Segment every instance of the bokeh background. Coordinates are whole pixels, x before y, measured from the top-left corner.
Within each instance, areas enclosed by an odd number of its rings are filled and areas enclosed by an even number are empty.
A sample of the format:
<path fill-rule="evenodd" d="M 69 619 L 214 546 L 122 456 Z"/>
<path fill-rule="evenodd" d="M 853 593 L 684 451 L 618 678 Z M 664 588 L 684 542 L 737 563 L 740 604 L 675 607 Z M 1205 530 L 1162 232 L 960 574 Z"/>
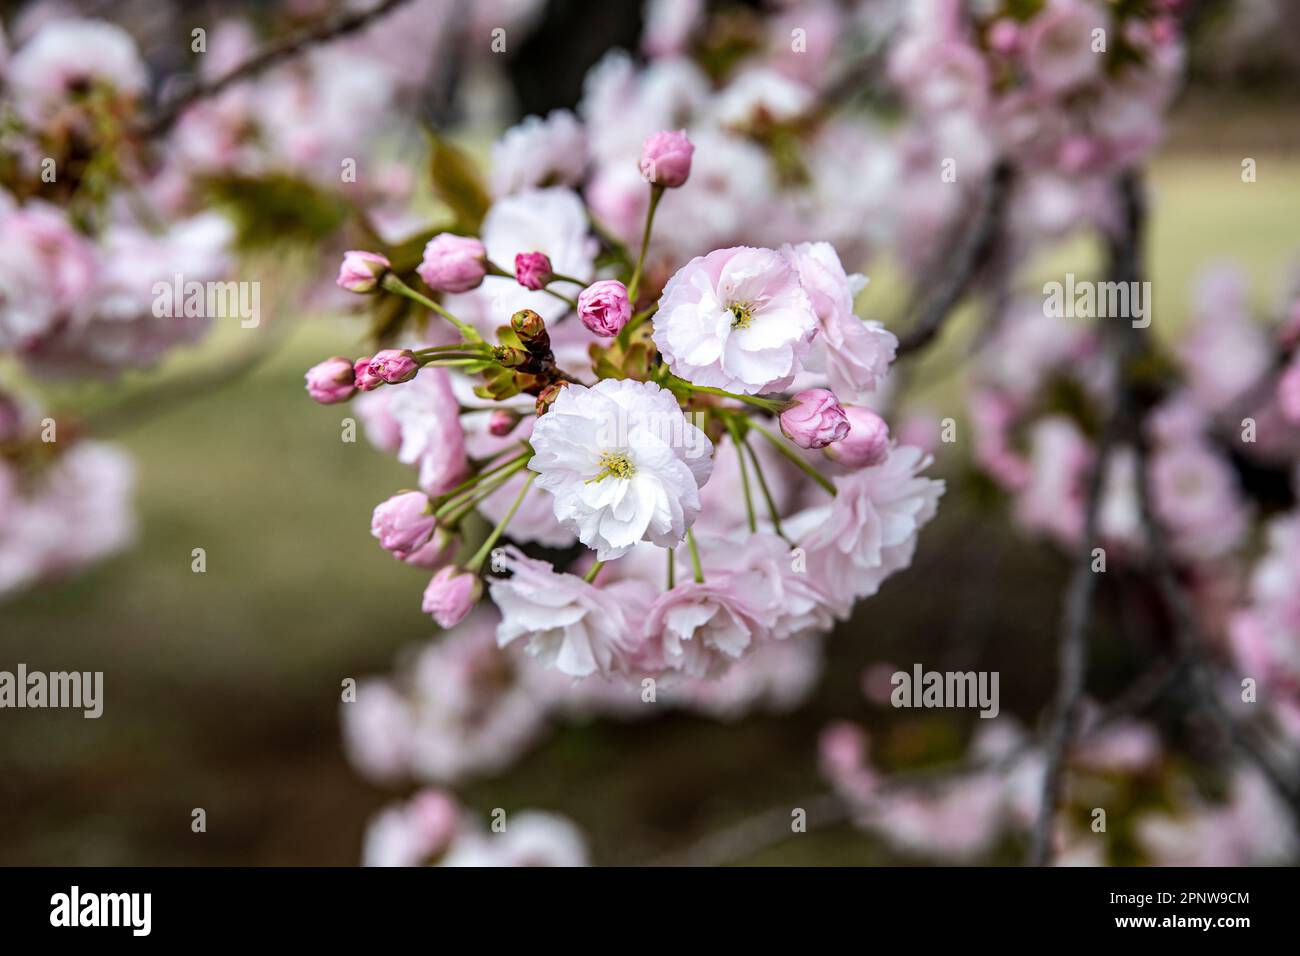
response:
<path fill-rule="evenodd" d="M 433 635 L 417 601 L 425 573 L 394 563 L 369 537 L 370 507 L 410 480 L 406 469 L 365 443 L 340 441 L 342 410 L 315 406 L 302 390 L 302 371 L 321 356 L 355 352 L 363 330 L 357 322 L 318 313 L 293 296 L 293 276 L 307 264 L 269 258 L 244 270 L 262 281 L 264 325 L 255 338 L 230 328 L 120 387 L 52 386 L 45 390 L 52 408 L 77 410 L 123 443 L 137 461 L 139 537 L 128 553 L 0 604 L 0 666 L 105 671 L 105 715 L 94 721 L 68 711 L 7 711 L 0 715 L 0 864 L 354 864 L 368 818 L 398 794 L 363 781 L 346 763 L 339 736 L 340 681 L 388 671 L 399 649 Z M 1031 725 L 1052 694 L 1064 558 L 1018 534 L 968 482 L 955 480 L 914 561 L 833 636 L 819 689 L 807 705 L 790 714 L 723 723 L 678 714 L 627 724 L 606 720 L 563 725 L 501 777 L 459 789 L 469 807 L 536 807 L 559 811 L 582 825 L 601 864 L 655 861 L 730 821 L 825 790 L 816 770 L 816 734 L 830 720 L 848 718 L 870 728 L 881 765 L 922 763 L 958 754 L 968 727 L 950 713 L 897 715 L 865 702 L 859 678 L 866 663 L 923 661 L 928 668 L 1000 670 L 1003 709 Z M 1269 59 L 1217 49 L 1197 49 L 1192 82 L 1173 110 L 1169 135 L 1149 171 L 1153 202 L 1148 254 L 1158 328 L 1175 334 L 1197 272 L 1218 259 L 1243 266 L 1263 309 L 1300 259 L 1300 126 L 1295 53 L 1283 44 Z M 611 46 L 636 44 L 639 3 L 555 3 L 509 67 L 518 114 L 575 104 L 583 71 Z M 812 864 L 900 862 L 877 842 L 846 825 L 823 828 L 750 857 L 744 862 Z M 1095 689 L 1158 649 L 1131 638 L 1135 623 L 1115 613 L 1119 580 L 1103 588 L 1092 663 Z M 128 26 L 155 58 L 212 10 L 187 3 L 184 17 L 151 2 L 75 5 Z M 961 323 L 916 370 L 927 410 L 962 419 L 957 386 L 968 329 Z M 903 298 L 887 261 L 871 263 L 872 293 L 860 302 L 864 316 L 890 320 Z M 1044 275 L 1089 271 L 1098 250 L 1080 242 L 1041 263 Z M 938 473 L 960 480 L 961 455 L 939 451 Z M 1258 183 L 1242 184 L 1239 163 L 1248 156 L 1258 160 Z M 191 550 L 206 549 L 207 573 L 191 573 Z M 207 833 L 190 832 L 194 807 L 207 810 Z M 1019 860 L 1020 848 L 1006 846 L 1006 862 Z"/>

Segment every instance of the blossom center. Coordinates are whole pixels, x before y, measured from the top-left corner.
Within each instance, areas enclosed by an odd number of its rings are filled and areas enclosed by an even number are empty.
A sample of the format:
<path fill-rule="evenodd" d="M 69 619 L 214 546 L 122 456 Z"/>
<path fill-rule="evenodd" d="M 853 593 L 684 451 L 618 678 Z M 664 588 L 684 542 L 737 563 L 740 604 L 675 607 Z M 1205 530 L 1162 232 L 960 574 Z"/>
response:
<path fill-rule="evenodd" d="M 619 479 L 627 479 L 633 476 L 636 471 L 635 466 L 625 453 L 619 452 L 606 452 L 600 456 L 599 462 L 601 470 L 593 478 L 589 479 L 584 483 L 599 482 L 605 478 L 612 476 Z"/>
<path fill-rule="evenodd" d="M 753 318 L 753 312 L 750 306 L 743 304 L 731 304 L 728 309 L 732 315 L 732 329 L 747 329 Z"/>

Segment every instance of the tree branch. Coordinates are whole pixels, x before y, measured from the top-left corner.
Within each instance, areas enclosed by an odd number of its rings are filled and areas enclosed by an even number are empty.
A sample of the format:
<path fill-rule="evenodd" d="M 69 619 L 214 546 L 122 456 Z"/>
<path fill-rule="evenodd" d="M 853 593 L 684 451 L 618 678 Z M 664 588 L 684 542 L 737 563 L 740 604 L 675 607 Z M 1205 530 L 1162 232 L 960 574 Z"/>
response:
<path fill-rule="evenodd" d="M 1091 566 L 1098 537 L 1098 519 L 1107 469 L 1121 415 L 1118 403 L 1100 443 L 1090 476 L 1082 542 L 1066 595 L 1060 631 L 1061 635 L 1058 655 L 1059 683 L 1045 746 L 1046 758 L 1039 813 L 1032 835 L 1029 859 L 1030 865 L 1043 866 L 1051 862 L 1054 825 L 1064 788 L 1066 758 L 1077 725 L 1086 669 L 1088 632 L 1097 577 Z"/>
<path fill-rule="evenodd" d="M 655 866 L 717 866 L 737 862 L 782 842 L 793 834 L 790 827 L 792 810 L 801 806 L 807 813 L 807 831 L 837 824 L 869 811 L 854 807 L 836 794 L 827 792 L 808 796 L 791 804 L 769 808 L 708 836 L 681 852 L 665 856 L 649 864 Z M 1008 771 L 1033 749 L 1032 741 L 1027 740 L 1006 753 L 995 757 L 962 760 L 899 772 L 882 783 L 875 793 L 883 797 L 909 788 L 934 789 L 953 785 L 971 774 L 988 772 L 999 773 Z M 1105 714 L 1090 727 L 1084 739 L 1094 739 L 1119 720 L 1144 710 L 1167 690 L 1182 669 L 1178 662 L 1164 662 L 1145 673 L 1105 708 Z"/>
<path fill-rule="evenodd" d="M 1097 524 L 1109 457 L 1120 433 L 1133 415 L 1134 397 L 1130 388 L 1122 387 L 1100 438 L 1089 485 L 1082 545 L 1067 592 L 1062 622 L 1059 655 L 1060 680 L 1046 743 L 1047 754 L 1039 813 L 1032 835 L 1028 863 L 1034 866 L 1045 866 L 1052 862 L 1055 821 L 1064 790 L 1067 756 L 1074 734 L 1086 670 L 1088 624 L 1097 580 L 1091 565 L 1098 536 Z M 1107 274 L 1112 282 L 1136 281 L 1141 272 L 1141 253 L 1145 224 L 1145 211 L 1136 174 L 1126 174 L 1115 184 L 1124 201 L 1126 215 L 1119 231 L 1109 242 Z M 1102 331 L 1111 340 L 1116 380 L 1126 381 L 1127 359 L 1133 348 L 1132 335 L 1124 335 L 1112 327 Z"/>
<path fill-rule="evenodd" d="M 1000 161 L 991 172 L 982 191 L 981 200 L 974 222 L 969 226 L 949 258 L 945 257 L 943 275 L 937 280 L 938 290 L 922 305 L 919 317 L 911 329 L 900 336 L 897 354 L 901 356 L 917 352 L 927 346 L 938 335 L 975 276 L 988 259 L 995 246 L 1000 231 L 1012 178 L 1012 168 L 1009 162 Z"/>
<path fill-rule="evenodd" d="M 168 132 L 185 110 L 199 101 L 214 97 L 235 84 L 247 80 L 312 48 L 327 43 L 358 31 L 408 3 L 411 0 L 383 0 L 367 10 L 346 12 L 330 18 L 294 36 L 273 44 L 215 80 L 199 82 L 167 103 L 145 129 L 145 135 L 149 137 L 161 136 Z"/>

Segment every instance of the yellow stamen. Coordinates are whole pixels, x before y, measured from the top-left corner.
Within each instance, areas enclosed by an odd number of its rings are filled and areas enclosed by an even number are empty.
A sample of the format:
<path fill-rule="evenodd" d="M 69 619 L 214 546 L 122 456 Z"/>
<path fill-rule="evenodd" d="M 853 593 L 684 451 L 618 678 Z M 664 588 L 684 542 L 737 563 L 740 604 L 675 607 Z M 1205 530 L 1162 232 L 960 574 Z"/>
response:
<path fill-rule="evenodd" d="M 625 454 L 620 452 L 608 452 L 601 455 L 599 462 L 601 470 L 597 475 L 589 479 L 584 483 L 591 483 L 598 482 L 610 476 L 620 479 L 628 479 L 635 474 L 635 466 Z"/>

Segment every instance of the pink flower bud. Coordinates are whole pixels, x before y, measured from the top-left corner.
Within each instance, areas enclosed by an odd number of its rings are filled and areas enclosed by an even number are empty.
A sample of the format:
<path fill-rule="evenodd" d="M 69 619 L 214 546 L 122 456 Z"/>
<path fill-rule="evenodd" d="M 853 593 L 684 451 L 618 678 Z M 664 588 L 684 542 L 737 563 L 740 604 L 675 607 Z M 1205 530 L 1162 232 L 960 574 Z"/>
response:
<path fill-rule="evenodd" d="M 516 254 L 515 261 L 515 277 L 519 284 L 525 288 L 535 291 L 543 289 L 551 279 L 552 273 L 552 263 L 544 253 L 538 252 Z"/>
<path fill-rule="evenodd" d="M 453 560 L 460 546 L 458 538 L 446 529 L 440 526 L 435 528 L 428 540 L 402 559 L 406 564 L 430 570 L 440 569 Z"/>
<path fill-rule="evenodd" d="M 349 359 L 341 357 L 333 357 L 319 363 L 308 370 L 305 377 L 307 391 L 313 400 L 322 404 L 332 404 L 346 401 L 352 397 L 356 390 L 353 364 Z"/>
<path fill-rule="evenodd" d="M 844 409 L 831 391 L 824 389 L 816 388 L 801 392 L 794 397 L 792 406 L 782 413 L 779 419 L 782 432 L 797 445 L 806 449 L 817 449 L 841 440 L 850 433 L 850 425 Z"/>
<path fill-rule="evenodd" d="M 504 437 L 510 434 L 517 425 L 520 419 L 518 414 L 506 409 L 497 408 L 491 412 L 488 422 L 488 432 L 495 437 Z"/>
<path fill-rule="evenodd" d="M 358 389 L 364 391 L 370 391 L 384 384 L 383 379 L 371 369 L 371 357 L 363 356 L 355 361 L 353 367 L 355 384 Z"/>
<path fill-rule="evenodd" d="M 397 384 L 408 381 L 418 373 L 420 366 L 411 350 L 407 349 L 386 349 L 376 353 L 369 363 L 369 372 L 388 384 Z"/>
<path fill-rule="evenodd" d="M 990 28 L 988 32 L 988 39 L 989 45 L 994 51 L 1005 55 L 1014 52 L 1020 42 L 1020 26 L 1014 19 L 1004 18 L 996 21 Z"/>
<path fill-rule="evenodd" d="M 345 253 L 336 282 L 339 287 L 354 293 L 370 293 L 374 291 L 384 275 L 391 267 L 389 260 L 382 255 L 370 252 L 353 250 Z"/>
<path fill-rule="evenodd" d="M 688 139 L 684 130 L 676 131 L 661 131 L 654 134 L 645 141 L 639 166 L 643 178 L 649 183 L 667 188 L 681 187 L 689 177 L 694 146 Z"/>
<path fill-rule="evenodd" d="M 479 287 L 487 271 L 486 263 L 487 255 L 485 247 L 478 239 L 442 233 L 433 238 L 425 247 L 422 261 L 417 271 L 421 279 L 433 290 L 458 294 Z"/>
<path fill-rule="evenodd" d="M 825 454 L 833 460 L 850 467 L 861 468 L 879 464 L 887 456 L 889 448 L 889 427 L 879 415 L 867 408 L 849 405 L 844 407 L 850 428 L 847 436 L 825 448 Z"/>
<path fill-rule="evenodd" d="M 456 566 L 447 566 L 438 571 L 432 578 L 423 595 L 422 610 L 431 615 L 441 628 L 452 628 L 465 617 L 482 596 L 483 588 L 482 582 L 477 574 L 468 572 Z"/>
<path fill-rule="evenodd" d="M 371 532 L 384 549 L 392 553 L 394 557 L 404 561 L 414 552 L 425 545 L 434 531 L 436 523 L 427 495 L 419 491 L 410 491 L 393 496 L 376 506 L 372 515 Z"/>
<path fill-rule="evenodd" d="M 626 288 L 623 283 L 616 280 L 600 280 L 585 288 L 578 296 L 578 312 L 584 326 L 596 335 L 610 337 L 616 336 L 631 318 L 631 306 Z"/>

